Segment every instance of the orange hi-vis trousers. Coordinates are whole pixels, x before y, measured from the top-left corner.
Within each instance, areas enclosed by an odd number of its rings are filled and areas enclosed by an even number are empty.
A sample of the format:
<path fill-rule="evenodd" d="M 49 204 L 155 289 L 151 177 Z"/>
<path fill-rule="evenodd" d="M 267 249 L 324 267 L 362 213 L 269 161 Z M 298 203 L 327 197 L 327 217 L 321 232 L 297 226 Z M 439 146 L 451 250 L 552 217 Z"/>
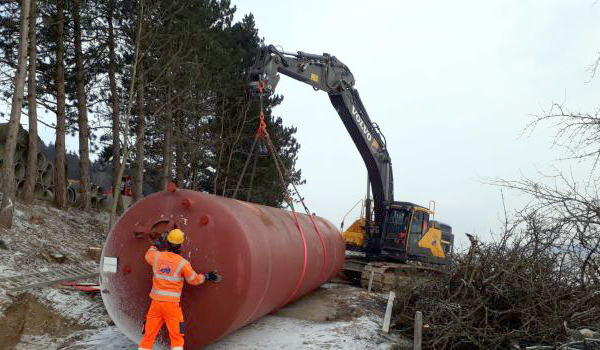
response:
<path fill-rule="evenodd" d="M 172 350 L 183 350 L 184 343 L 183 314 L 179 302 L 173 302 L 152 300 L 146 319 L 143 338 L 139 346 L 139 350 L 151 350 L 153 346 L 155 339 L 163 324 L 166 323 L 170 339 L 170 345 Z"/>

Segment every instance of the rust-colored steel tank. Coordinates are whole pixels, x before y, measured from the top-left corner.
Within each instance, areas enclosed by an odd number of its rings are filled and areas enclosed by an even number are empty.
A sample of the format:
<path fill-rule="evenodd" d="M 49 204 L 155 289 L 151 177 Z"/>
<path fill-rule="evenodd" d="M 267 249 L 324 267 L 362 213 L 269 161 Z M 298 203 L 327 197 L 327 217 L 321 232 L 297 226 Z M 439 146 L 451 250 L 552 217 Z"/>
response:
<path fill-rule="evenodd" d="M 191 262 L 193 268 L 200 273 L 216 270 L 224 277 L 220 284 L 206 283 L 196 287 L 188 285 L 184 287 L 181 302 L 186 324 L 186 349 L 198 349 L 271 312 L 313 290 L 336 275 L 343 265 L 345 245 L 338 229 L 325 219 L 312 215 L 320 235 L 308 215 L 298 214 L 298 228 L 292 212 L 198 192 L 178 189 L 172 185 L 165 191 L 153 194 L 136 203 L 119 219 L 110 233 L 103 248 L 100 275 L 101 294 L 108 313 L 117 326 L 134 342 L 141 341 L 143 320 L 150 304 L 151 268 L 144 260 L 144 255 L 150 244 L 150 237 L 174 227 L 181 228 L 186 234 L 186 240 L 182 247 L 182 255 Z M 167 338 L 162 334 L 162 343 Z"/>

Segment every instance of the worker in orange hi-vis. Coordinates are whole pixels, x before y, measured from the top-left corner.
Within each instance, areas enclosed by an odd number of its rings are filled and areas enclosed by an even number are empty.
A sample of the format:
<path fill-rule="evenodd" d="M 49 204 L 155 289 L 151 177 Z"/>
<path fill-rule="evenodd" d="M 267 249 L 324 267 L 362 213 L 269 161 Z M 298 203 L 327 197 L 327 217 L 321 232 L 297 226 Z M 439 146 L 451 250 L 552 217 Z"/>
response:
<path fill-rule="evenodd" d="M 152 266 L 153 276 L 153 282 L 150 297 L 152 301 L 145 322 L 143 336 L 138 350 L 151 350 L 155 339 L 163 324 L 165 322 L 169 333 L 171 350 L 183 350 L 184 342 L 184 322 L 183 315 L 180 305 L 180 298 L 184 283 L 184 279 L 190 284 L 196 286 L 208 281 L 215 282 L 221 282 L 221 276 L 215 271 L 204 274 L 198 274 L 194 271 L 189 262 L 180 255 L 180 248 L 185 239 L 184 232 L 178 229 L 174 229 L 169 232 L 165 239 L 160 240 L 150 247 L 145 255 L 145 260 Z"/>

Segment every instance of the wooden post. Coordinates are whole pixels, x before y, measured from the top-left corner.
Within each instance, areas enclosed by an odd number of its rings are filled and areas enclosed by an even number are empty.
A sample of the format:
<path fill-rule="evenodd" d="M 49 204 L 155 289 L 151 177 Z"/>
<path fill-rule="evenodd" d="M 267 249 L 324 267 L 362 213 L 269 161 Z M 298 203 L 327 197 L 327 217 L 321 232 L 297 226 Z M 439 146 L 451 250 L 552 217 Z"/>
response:
<path fill-rule="evenodd" d="M 370 294 L 372 289 L 372 284 L 374 276 L 374 270 L 371 270 L 369 281 L 368 288 L 368 294 Z"/>
<path fill-rule="evenodd" d="M 414 321 L 414 344 L 413 349 L 416 350 L 421 350 L 422 340 L 422 333 L 423 317 L 421 311 L 416 311 Z"/>
<path fill-rule="evenodd" d="M 389 327 L 391 319 L 391 314 L 393 306 L 393 302 L 395 298 L 395 294 L 392 290 L 390 292 L 387 305 L 383 323 L 382 330 L 383 332 L 388 333 L 389 331 Z"/>

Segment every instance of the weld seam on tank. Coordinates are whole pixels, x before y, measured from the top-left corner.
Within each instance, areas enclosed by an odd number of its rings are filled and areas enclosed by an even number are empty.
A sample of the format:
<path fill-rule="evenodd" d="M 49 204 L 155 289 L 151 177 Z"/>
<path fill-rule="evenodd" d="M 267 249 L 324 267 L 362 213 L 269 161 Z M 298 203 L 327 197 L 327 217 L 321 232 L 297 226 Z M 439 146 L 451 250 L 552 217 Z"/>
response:
<path fill-rule="evenodd" d="M 316 232 L 319 237 L 323 251 L 323 266 L 322 266 L 320 274 L 319 279 L 323 279 L 325 271 L 327 264 L 327 249 L 322 235 L 313 217 L 309 212 L 308 215 L 314 228 Z"/>

